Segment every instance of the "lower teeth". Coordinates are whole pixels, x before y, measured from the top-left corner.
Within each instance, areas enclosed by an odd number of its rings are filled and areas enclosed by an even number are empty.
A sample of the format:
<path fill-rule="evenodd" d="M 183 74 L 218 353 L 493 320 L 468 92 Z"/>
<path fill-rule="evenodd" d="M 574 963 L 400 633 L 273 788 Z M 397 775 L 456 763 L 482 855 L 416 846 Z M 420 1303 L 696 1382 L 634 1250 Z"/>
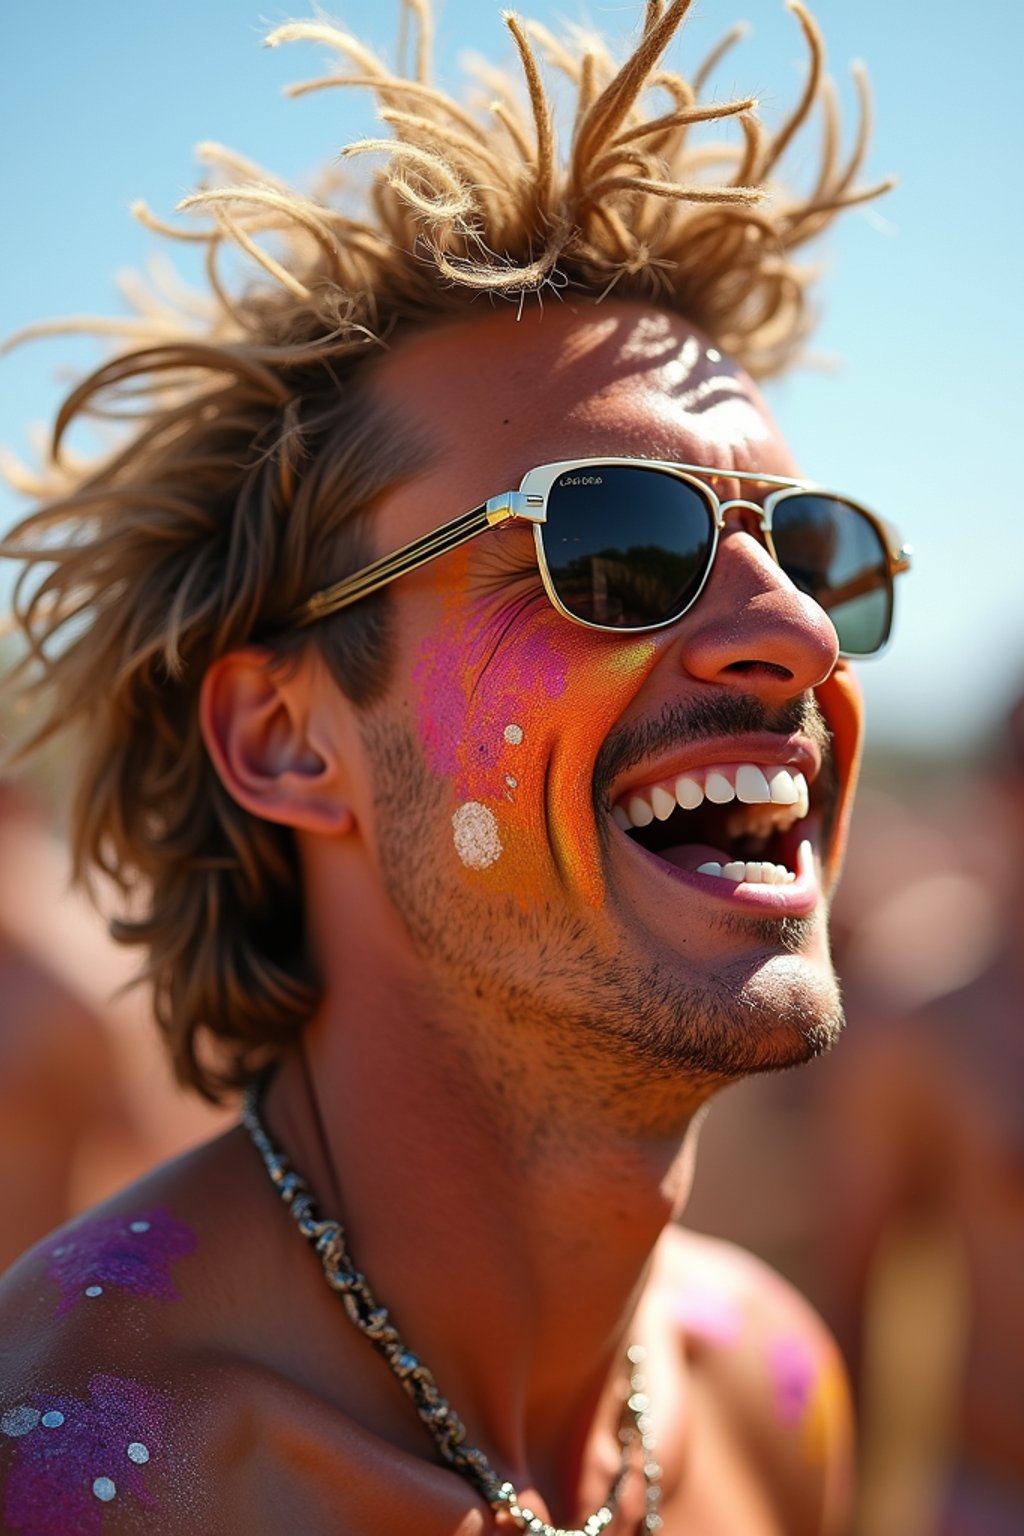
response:
<path fill-rule="evenodd" d="M 781 865 L 765 862 L 745 862 L 735 861 L 723 865 L 714 861 L 710 861 L 698 867 L 697 872 L 703 874 L 725 879 L 737 883 L 760 884 L 785 884 L 794 883 L 796 875 Z"/>

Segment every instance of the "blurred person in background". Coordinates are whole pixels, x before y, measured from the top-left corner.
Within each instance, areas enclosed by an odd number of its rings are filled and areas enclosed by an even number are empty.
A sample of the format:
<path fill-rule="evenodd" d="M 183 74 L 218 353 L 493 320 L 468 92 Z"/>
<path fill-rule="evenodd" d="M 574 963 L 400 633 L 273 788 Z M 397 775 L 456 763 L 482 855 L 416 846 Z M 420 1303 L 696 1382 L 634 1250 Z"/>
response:
<path fill-rule="evenodd" d="M 115 1070 L 112 1046 L 100 1017 L 46 964 L 32 953 L 3 920 L 7 899 L 20 900 L 25 870 L 7 835 L 15 822 L 24 828 L 36 818 L 24 794 L 0 780 L 0 1272 L 51 1228 L 106 1192 L 95 1176 L 98 1164 L 122 1158 L 132 1143 L 131 1124 Z"/>
<path fill-rule="evenodd" d="M 68 849 L 49 825 L 64 769 L 50 761 L 39 784 L 0 780 L 0 1271 L 56 1224 L 105 1198 L 155 1164 L 222 1126 L 229 1112 L 203 1103 L 174 1085 L 141 992 L 125 990 L 133 972 L 128 956 L 112 942 L 96 907 L 71 888 Z"/>
<path fill-rule="evenodd" d="M 860 1388 L 861 1467 L 858 1536 L 933 1536 L 949 1458 L 955 1454 L 969 1299 L 962 1244 L 948 1207 L 921 1208 L 913 1222 L 899 1212 L 872 1237 L 867 1254 L 851 1253 L 845 1215 L 851 1177 L 856 1181 L 858 1150 L 873 1114 L 873 1092 L 898 1020 L 927 1017 L 931 1003 L 966 988 L 997 962 L 1019 879 L 1016 849 L 1006 835 L 1008 777 L 992 772 L 992 741 L 954 746 L 946 756 L 874 747 L 867 757 L 843 880 L 832 910 L 833 955 L 842 981 L 848 1026 L 841 1048 L 803 1071 L 747 1080 L 716 1099 L 701 1136 L 701 1154 L 686 1214 L 687 1226 L 741 1243 L 778 1268 L 820 1307 L 834 1326 Z"/>
<path fill-rule="evenodd" d="M 931 1536 L 1021 1536 L 1024 1520 L 1024 1133 L 1024 698 L 1012 710 L 997 766 L 967 774 L 945 791 L 944 819 L 934 823 L 934 844 L 961 842 L 945 870 L 929 875 L 927 854 L 916 862 L 878 827 L 871 879 L 888 860 L 898 864 L 906 892 L 861 903 L 861 930 L 850 931 L 843 963 L 849 1030 L 840 1069 L 826 1072 L 818 1131 L 826 1200 L 840 1215 L 830 1230 L 827 1288 L 820 1294 L 855 1374 L 868 1433 L 867 1457 L 892 1486 L 892 1500 L 876 1503 L 866 1536 L 919 1532 Z M 902 1472 L 887 1441 L 905 1434 L 909 1435 Z M 846 891 L 846 910 L 855 920 L 858 904 Z"/>

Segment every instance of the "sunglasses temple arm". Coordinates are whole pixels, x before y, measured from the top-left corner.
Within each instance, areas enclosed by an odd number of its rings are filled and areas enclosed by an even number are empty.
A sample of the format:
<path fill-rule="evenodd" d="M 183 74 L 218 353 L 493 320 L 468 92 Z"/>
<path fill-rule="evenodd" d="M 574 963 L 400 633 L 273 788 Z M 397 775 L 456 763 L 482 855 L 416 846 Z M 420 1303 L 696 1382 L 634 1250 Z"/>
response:
<path fill-rule="evenodd" d="M 878 590 L 879 585 L 873 573 L 869 572 L 861 575 L 841 586 L 830 590 L 826 597 L 822 595 L 816 596 L 816 600 L 826 613 L 860 597 L 868 595 Z M 888 590 L 892 592 L 891 579 L 887 584 Z"/>
<path fill-rule="evenodd" d="M 431 560 L 456 548 L 482 532 L 512 520 L 544 521 L 544 510 L 527 504 L 527 497 L 522 492 L 510 492 L 494 498 L 394 552 L 373 562 L 358 572 L 314 593 L 288 620 L 294 627 L 305 627 L 373 593 Z"/>

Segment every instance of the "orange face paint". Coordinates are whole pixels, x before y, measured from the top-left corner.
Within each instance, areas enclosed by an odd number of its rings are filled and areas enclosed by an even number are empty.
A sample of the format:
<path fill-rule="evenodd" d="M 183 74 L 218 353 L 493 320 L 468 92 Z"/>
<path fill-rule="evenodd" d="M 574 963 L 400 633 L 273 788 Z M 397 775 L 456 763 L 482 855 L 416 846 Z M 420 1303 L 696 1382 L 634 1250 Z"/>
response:
<path fill-rule="evenodd" d="M 599 634 L 572 624 L 539 597 L 513 604 L 470 598 L 466 591 L 467 556 L 443 587 L 441 622 L 421 647 L 413 673 L 420 734 L 429 768 L 452 783 L 452 855 L 490 892 L 514 895 L 521 906 L 538 904 L 557 893 L 575 895 L 594 908 L 603 905 L 604 890 L 592 796 L 593 764 L 605 737 L 652 666 L 657 648 L 649 639 Z"/>

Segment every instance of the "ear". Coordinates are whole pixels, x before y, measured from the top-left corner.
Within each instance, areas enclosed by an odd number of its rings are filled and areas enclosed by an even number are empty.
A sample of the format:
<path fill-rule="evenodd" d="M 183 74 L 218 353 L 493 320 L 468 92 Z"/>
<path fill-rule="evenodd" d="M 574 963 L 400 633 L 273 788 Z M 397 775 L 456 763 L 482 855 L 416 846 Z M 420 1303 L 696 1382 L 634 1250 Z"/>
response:
<path fill-rule="evenodd" d="M 346 790 L 348 777 L 337 734 L 323 726 L 323 710 L 315 706 L 325 684 L 316 657 L 308 654 L 295 662 L 276 662 L 264 651 L 251 646 L 225 655 L 212 664 L 203 678 L 200 696 L 200 724 L 207 750 L 226 791 L 255 817 L 323 835 L 342 835 L 352 830 L 355 822 Z M 339 712 L 351 707 L 336 688 Z"/>

